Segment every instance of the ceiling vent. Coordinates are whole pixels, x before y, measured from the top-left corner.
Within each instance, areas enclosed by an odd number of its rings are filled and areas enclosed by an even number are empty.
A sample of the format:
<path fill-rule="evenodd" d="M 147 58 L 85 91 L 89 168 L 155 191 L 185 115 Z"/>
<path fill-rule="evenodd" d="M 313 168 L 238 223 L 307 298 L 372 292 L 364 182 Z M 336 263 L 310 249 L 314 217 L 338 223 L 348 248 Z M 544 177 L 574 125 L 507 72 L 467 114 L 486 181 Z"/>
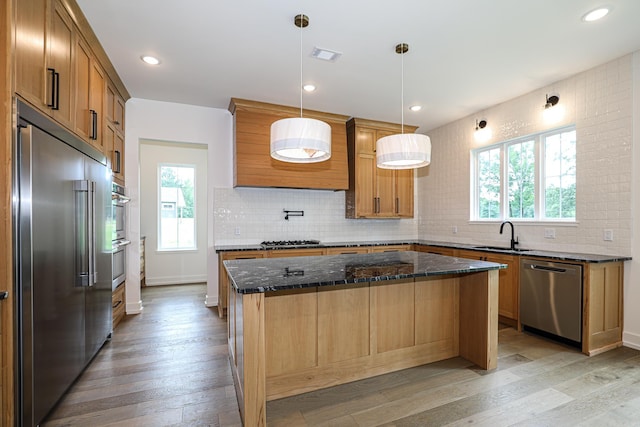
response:
<path fill-rule="evenodd" d="M 342 55 L 342 53 L 325 49 L 314 47 L 313 52 L 312 50 L 311 56 L 315 58 L 327 61 L 334 62 Z"/>

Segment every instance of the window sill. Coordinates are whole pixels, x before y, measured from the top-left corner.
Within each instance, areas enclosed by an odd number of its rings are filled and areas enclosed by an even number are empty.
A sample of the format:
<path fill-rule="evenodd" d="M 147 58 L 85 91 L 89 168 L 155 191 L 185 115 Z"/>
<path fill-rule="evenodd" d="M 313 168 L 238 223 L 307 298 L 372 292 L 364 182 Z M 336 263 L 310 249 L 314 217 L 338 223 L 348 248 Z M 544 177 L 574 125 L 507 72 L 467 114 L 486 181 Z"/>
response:
<path fill-rule="evenodd" d="M 500 224 L 505 221 L 510 221 L 515 225 L 522 226 L 526 226 L 569 227 L 576 227 L 579 225 L 579 221 L 564 221 L 542 220 L 522 220 L 511 219 L 507 220 L 469 220 L 468 225 L 491 225 Z"/>
<path fill-rule="evenodd" d="M 176 254 L 181 253 L 179 254 L 188 253 L 195 253 L 199 251 L 198 248 L 188 248 L 186 249 L 156 249 L 156 253 L 159 254 Z"/>

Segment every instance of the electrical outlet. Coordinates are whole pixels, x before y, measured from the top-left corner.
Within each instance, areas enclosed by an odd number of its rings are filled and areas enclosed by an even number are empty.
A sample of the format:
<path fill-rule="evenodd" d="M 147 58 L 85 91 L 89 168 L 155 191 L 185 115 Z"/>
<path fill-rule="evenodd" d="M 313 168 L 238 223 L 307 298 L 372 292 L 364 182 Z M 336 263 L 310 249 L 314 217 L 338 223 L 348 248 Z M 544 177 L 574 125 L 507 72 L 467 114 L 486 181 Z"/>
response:
<path fill-rule="evenodd" d="M 556 236 L 554 228 L 545 228 L 544 231 L 544 238 L 551 239 L 555 239 Z"/>
<path fill-rule="evenodd" d="M 606 241 L 612 241 L 614 240 L 613 231 L 612 229 L 605 229 L 603 233 L 603 240 Z"/>
<path fill-rule="evenodd" d="M 458 230 L 457 226 L 452 226 L 451 230 L 452 232 L 452 234 L 457 234 Z"/>
<path fill-rule="evenodd" d="M 234 232 L 235 235 L 239 235 L 241 234 L 240 231 L 240 227 L 235 227 Z"/>

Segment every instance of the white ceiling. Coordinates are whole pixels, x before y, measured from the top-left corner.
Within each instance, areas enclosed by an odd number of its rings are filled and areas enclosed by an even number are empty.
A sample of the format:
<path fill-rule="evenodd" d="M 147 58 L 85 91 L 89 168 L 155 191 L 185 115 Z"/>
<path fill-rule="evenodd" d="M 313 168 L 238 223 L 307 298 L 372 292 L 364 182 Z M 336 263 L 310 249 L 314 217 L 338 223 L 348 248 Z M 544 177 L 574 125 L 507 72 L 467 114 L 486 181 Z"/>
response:
<path fill-rule="evenodd" d="M 313 82 L 319 88 L 313 93 L 304 95 L 303 103 L 305 108 L 370 119 L 397 122 L 401 120 L 401 56 L 395 53 L 395 44 L 407 42 L 411 50 L 404 56 L 404 122 L 420 126 L 419 132 L 426 133 L 431 129 L 560 80 L 579 72 L 640 49 L 640 0 L 329 0 L 77 0 L 132 97 L 227 109 L 231 97 L 235 97 L 300 107 L 300 29 L 293 25 L 293 17 L 302 12 L 310 17 L 310 26 L 302 30 L 303 46 L 304 82 Z M 603 4 L 613 5 L 613 11 L 601 21 L 587 24 L 580 19 L 586 12 Z M 313 46 L 341 52 L 343 56 L 333 63 L 310 58 Z M 156 55 L 163 63 L 154 67 L 141 62 L 140 55 Z M 418 114 L 407 110 L 412 104 L 421 104 L 423 108 Z"/>

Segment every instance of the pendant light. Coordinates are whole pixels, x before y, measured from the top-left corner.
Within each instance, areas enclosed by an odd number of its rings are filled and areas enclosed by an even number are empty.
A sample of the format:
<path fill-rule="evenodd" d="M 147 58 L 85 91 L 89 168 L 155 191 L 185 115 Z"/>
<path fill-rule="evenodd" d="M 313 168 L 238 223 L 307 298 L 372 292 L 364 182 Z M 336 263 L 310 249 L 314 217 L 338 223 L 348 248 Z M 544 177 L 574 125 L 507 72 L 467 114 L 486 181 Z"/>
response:
<path fill-rule="evenodd" d="M 404 134 L 404 55 L 409 49 L 408 44 L 403 43 L 397 45 L 395 49 L 396 53 L 400 54 L 402 59 L 402 65 L 401 110 L 402 114 L 401 123 L 401 133 L 381 138 L 376 143 L 376 151 L 377 167 L 385 169 L 410 169 L 423 167 L 430 164 L 431 156 L 431 144 L 430 139 L 427 135 L 414 133 L 410 134 Z"/>
<path fill-rule="evenodd" d="M 326 161 L 331 157 L 331 126 L 319 120 L 308 118 L 303 118 L 302 98 L 303 94 L 302 39 L 302 28 L 309 26 L 309 17 L 303 14 L 295 16 L 294 23 L 300 30 L 300 117 L 282 119 L 275 122 L 271 125 L 271 140 L 270 145 L 271 157 L 277 160 L 294 163 L 312 163 Z"/>

